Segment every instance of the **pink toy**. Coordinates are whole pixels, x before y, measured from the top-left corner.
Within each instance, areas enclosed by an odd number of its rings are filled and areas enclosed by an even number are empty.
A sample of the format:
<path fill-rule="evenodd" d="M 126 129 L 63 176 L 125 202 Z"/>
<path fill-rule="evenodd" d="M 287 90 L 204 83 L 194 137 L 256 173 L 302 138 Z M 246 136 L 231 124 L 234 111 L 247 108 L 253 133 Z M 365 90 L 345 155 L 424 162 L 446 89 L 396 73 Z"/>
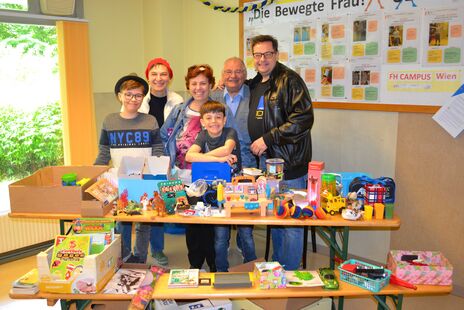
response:
<path fill-rule="evenodd" d="M 308 200 L 309 204 L 314 210 L 320 206 L 320 199 L 321 179 L 321 175 L 325 167 L 324 162 L 315 161 L 311 161 L 308 165 Z"/>

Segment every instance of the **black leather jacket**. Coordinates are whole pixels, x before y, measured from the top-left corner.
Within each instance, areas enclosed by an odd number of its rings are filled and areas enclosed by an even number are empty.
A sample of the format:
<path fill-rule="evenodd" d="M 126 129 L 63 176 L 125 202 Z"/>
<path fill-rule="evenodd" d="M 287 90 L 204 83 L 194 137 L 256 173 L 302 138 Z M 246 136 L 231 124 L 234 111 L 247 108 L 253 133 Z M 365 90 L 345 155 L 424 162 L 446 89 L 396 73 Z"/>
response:
<path fill-rule="evenodd" d="M 270 76 L 270 89 L 264 93 L 264 133 L 263 138 L 268 148 L 267 153 L 267 158 L 281 158 L 285 160 L 284 172 L 285 178 L 291 180 L 302 176 L 306 174 L 308 170 L 308 164 L 311 160 L 312 153 L 311 130 L 314 120 L 312 104 L 308 90 L 305 83 L 297 73 L 279 62 L 278 61 Z M 252 90 L 256 84 L 261 82 L 262 76 L 258 73 L 256 77 L 252 79 L 249 85 Z"/>

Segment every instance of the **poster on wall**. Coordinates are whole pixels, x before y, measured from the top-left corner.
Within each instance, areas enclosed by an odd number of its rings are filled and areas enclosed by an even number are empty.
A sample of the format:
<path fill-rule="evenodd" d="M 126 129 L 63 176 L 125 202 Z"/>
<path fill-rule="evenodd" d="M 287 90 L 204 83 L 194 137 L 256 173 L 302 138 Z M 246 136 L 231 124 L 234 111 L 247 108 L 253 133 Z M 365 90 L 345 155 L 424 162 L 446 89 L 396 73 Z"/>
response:
<path fill-rule="evenodd" d="M 464 16 L 462 7 L 457 8 L 437 9 L 428 9 L 424 11 L 423 22 L 423 58 L 422 63 L 425 65 L 458 65 L 462 64 L 463 52 L 463 20 Z"/>
<path fill-rule="evenodd" d="M 315 59 L 317 58 L 316 39 L 317 31 L 315 22 L 307 22 L 295 24 L 292 30 L 293 36 L 293 41 L 292 54 L 294 58 L 300 58 Z"/>
<path fill-rule="evenodd" d="M 408 11 L 410 12 L 390 13 L 384 15 L 384 34 L 383 38 L 384 46 L 384 63 L 393 64 L 411 64 L 419 62 L 420 40 L 421 40 L 420 31 L 420 26 L 421 20 L 419 11 Z"/>
<path fill-rule="evenodd" d="M 325 61 L 337 60 L 347 59 L 348 42 L 347 23 L 348 19 L 346 14 L 339 16 L 332 16 L 320 19 L 318 23 L 319 43 L 319 50 L 320 60 Z"/>
<path fill-rule="evenodd" d="M 288 65 L 295 70 L 300 76 L 304 81 L 307 87 L 312 100 L 317 100 L 316 96 L 317 86 L 320 83 L 318 77 L 317 73 L 319 69 L 318 61 L 313 60 L 297 59 L 293 59 Z"/>
<path fill-rule="evenodd" d="M 365 59 L 366 60 L 356 60 L 351 63 L 351 99 L 355 101 L 368 101 L 372 102 L 379 101 L 380 97 L 380 63 L 378 59 L 373 59 L 369 60 Z"/>
<path fill-rule="evenodd" d="M 353 15 L 350 16 L 350 23 L 352 36 L 351 37 L 351 58 L 354 59 L 369 56 L 369 57 L 380 56 L 381 30 L 381 16 L 380 12 L 372 12 Z"/>
<path fill-rule="evenodd" d="M 463 46 L 464 38 L 462 32 L 464 0 L 417 0 L 413 1 L 379 0 L 366 1 L 304 0 L 276 0 L 271 4 L 243 13 L 243 56 L 247 66 L 248 78 L 252 78 L 256 73 L 249 40 L 255 35 L 266 34 L 274 36 L 279 42 L 279 61 L 296 70 L 305 81 L 313 99 L 322 101 L 379 103 L 429 106 L 442 104 L 450 95 L 451 89 L 464 82 Z M 343 65 L 346 82 L 338 84 L 337 78 L 339 71 L 329 68 L 339 63 Z M 372 68 L 352 70 L 352 65 L 359 66 L 359 62 L 373 66 Z"/>
<path fill-rule="evenodd" d="M 315 95 L 320 99 L 347 99 L 346 92 L 346 82 L 348 79 L 346 75 L 348 71 L 348 63 L 345 61 L 335 61 L 321 62 L 319 70 L 319 92 Z"/>

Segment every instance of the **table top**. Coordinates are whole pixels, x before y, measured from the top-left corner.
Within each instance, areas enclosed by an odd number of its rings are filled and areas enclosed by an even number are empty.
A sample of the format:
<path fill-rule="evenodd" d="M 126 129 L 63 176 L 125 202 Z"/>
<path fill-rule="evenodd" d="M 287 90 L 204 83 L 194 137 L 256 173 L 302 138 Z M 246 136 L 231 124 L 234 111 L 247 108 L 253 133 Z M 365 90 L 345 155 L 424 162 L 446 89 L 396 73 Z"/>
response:
<path fill-rule="evenodd" d="M 347 226 L 351 227 L 378 228 L 396 228 L 400 227 L 400 221 L 399 217 L 395 216 L 391 219 L 384 219 L 380 220 L 374 219 L 366 221 L 361 219 L 356 221 L 344 220 L 339 213 L 333 216 L 327 215 L 327 219 L 297 219 L 287 218 L 283 219 L 272 216 L 266 216 L 262 217 L 257 214 L 234 214 L 230 217 L 213 217 L 183 216 L 178 214 L 172 215 L 168 215 L 164 217 L 155 216 L 153 211 L 147 211 L 142 215 L 120 215 L 114 216 L 110 213 L 104 217 L 116 219 L 116 221 L 139 222 L 179 223 L 180 224 L 220 224 L 225 225 L 229 224 L 234 225 L 270 225 L 301 226 L 321 226 L 342 227 Z M 56 219 L 67 220 L 72 220 L 82 216 L 79 214 L 56 214 L 34 213 L 9 213 L 9 217 L 22 218 Z"/>
<path fill-rule="evenodd" d="M 262 290 L 255 286 L 248 288 L 226 288 L 218 289 L 211 286 L 200 286 L 196 288 L 168 288 L 167 284 L 168 282 L 169 274 L 165 274 L 160 277 L 156 283 L 152 298 L 155 299 L 209 299 L 214 298 L 219 299 L 230 298 L 228 299 L 245 298 L 280 298 L 303 297 L 359 296 L 380 295 L 419 295 L 442 294 L 449 294 L 452 290 L 452 286 L 417 285 L 418 289 L 414 290 L 394 285 L 388 285 L 379 292 L 375 293 L 339 280 L 340 288 L 337 290 L 326 290 L 321 287 L 303 288 L 293 288 Z M 13 299 L 46 299 L 55 300 L 59 299 L 74 300 L 128 300 L 132 299 L 133 295 L 121 294 L 62 294 L 46 293 L 40 292 L 36 294 L 14 294 L 10 292 L 9 296 Z M 200 278 L 211 278 L 215 275 L 211 273 L 200 273 Z M 337 278 L 339 279 L 338 271 L 335 271 Z"/>

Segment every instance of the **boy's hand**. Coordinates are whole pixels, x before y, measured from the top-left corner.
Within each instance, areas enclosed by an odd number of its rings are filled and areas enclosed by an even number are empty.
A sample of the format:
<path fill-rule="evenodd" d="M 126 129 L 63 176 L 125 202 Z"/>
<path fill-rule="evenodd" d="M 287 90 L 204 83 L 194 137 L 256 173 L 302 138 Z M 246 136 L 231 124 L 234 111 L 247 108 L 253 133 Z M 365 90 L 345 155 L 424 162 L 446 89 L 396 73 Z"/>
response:
<path fill-rule="evenodd" d="M 236 155 L 232 154 L 230 154 L 228 155 L 223 157 L 224 162 L 226 162 L 230 165 L 232 166 L 233 164 L 237 162 L 237 158 Z"/>

